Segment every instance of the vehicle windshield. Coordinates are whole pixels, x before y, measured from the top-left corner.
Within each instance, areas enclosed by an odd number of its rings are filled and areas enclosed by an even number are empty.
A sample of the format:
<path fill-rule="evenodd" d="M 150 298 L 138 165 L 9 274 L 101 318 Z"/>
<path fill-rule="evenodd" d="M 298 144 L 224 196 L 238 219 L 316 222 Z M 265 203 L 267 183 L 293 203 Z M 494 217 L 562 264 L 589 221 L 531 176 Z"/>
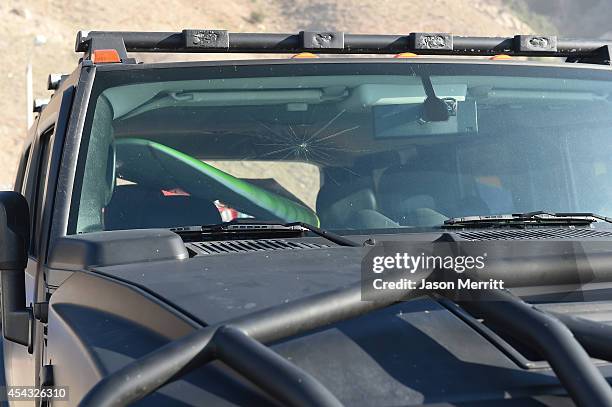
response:
<path fill-rule="evenodd" d="M 244 65 L 137 66 L 97 71 L 85 126 L 68 233 L 211 224 L 238 218 L 285 222 L 299 221 L 339 231 L 408 231 L 412 228 L 439 227 L 449 217 L 502 214 L 545 210 L 553 212 L 593 212 L 612 217 L 612 81 L 611 71 L 567 66 L 539 66 L 467 62 L 454 63 L 402 61 L 328 62 L 287 62 Z M 442 118 L 427 111 L 433 106 L 424 84 L 428 79 L 447 112 Z"/>

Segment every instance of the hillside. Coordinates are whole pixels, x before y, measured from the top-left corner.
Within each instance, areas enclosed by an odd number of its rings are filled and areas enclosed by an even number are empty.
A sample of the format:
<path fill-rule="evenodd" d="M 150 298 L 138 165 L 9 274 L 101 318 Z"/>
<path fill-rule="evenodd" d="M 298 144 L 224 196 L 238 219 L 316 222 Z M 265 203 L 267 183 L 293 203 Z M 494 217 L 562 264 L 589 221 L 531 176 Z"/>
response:
<path fill-rule="evenodd" d="M 133 0 L 129 2 L 104 0 L 5 0 L 0 3 L 0 47 L 5 53 L 0 69 L 0 147 L 0 189 L 11 186 L 25 131 L 25 67 L 29 60 L 33 63 L 35 96 L 48 97 L 46 86 L 47 75 L 52 72 L 68 72 L 74 68 L 78 57 L 73 51 L 75 32 L 80 29 L 112 30 L 110 29 L 177 31 L 183 28 L 198 28 L 202 27 L 223 28 L 235 31 L 297 31 L 301 29 L 333 29 L 364 33 L 403 33 L 415 31 L 440 31 L 476 35 L 508 35 L 531 32 L 530 28 L 506 9 L 500 2 L 493 0 L 355 0 L 225 0 L 221 3 L 210 0 L 189 1 L 185 0 Z M 43 44 L 36 46 L 34 40 L 37 35 Z M 152 55 L 143 55 L 142 60 L 151 60 Z M 208 58 L 223 58 L 223 55 L 215 55 Z M 158 61 L 169 56 L 157 56 Z M 187 56 L 172 56 L 175 60 Z"/>
<path fill-rule="evenodd" d="M 551 0 L 547 1 L 535 0 L 512 0 L 515 1 L 523 1 L 531 15 L 539 15 L 544 17 L 557 27 L 560 36 L 569 37 L 596 37 L 609 39 L 612 38 L 612 28 L 610 25 L 610 19 L 612 16 L 612 3 L 608 0 Z"/>

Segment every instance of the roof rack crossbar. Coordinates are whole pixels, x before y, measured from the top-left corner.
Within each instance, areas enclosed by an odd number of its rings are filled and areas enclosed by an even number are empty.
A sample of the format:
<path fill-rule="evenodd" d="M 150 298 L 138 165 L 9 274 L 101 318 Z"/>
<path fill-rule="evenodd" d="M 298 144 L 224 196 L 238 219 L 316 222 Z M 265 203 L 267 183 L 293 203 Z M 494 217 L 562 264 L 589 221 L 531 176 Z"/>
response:
<path fill-rule="evenodd" d="M 538 56 L 570 58 L 570 62 L 609 63 L 610 55 L 606 52 L 610 43 L 604 40 L 559 39 L 555 36 L 543 35 L 517 35 L 513 37 L 480 37 L 458 36 L 446 33 L 433 33 L 419 32 L 402 35 L 375 35 L 357 34 L 329 31 L 302 31 L 298 33 L 232 33 L 225 30 L 197 29 L 188 29 L 181 32 L 154 32 L 80 31 L 77 36 L 75 52 L 91 52 L 92 48 L 98 48 L 93 39 L 121 39 L 127 52 L 205 53 L 283 53 L 314 52 L 330 54 L 393 54 L 403 52 L 412 52 L 424 55 L 444 55 L 489 56 L 503 53 L 512 56 Z"/>
<path fill-rule="evenodd" d="M 219 324 L 200 329 L 182 338 L 169 343 L 101 380 L 81 401 L 80 406 L 111 406 L 135 402 L 166 384 L 201 366 L 217 357 L 213 346 L 215 334 L 220 327 L 229 325 L 263 344 L 273 342 L 368 313 L 394 304 L 401 300 L 408 300 L 426 294 L 454 298 L 455 292 L 427 292 L 420 290 L 375 291 L 371 301 L 362 301 L 363 281 L 345 288 L 322 293 L 259 311 Z M 574 401 L 579 405 L 612 405 L 612 390 L 605 379 L 593 364 L 579 341 L 580 335 L 575 338 L 569 328 L 555 317 L 524 302 L 507 291 L 490 291 L 480 297 L 476 296 L 468 305 L 475 306 L 490 320 L 500 324 L 536 348 L 543 354 Z M 238 367 L 249 378 L 251 373 L 246 366 Z M 405 278 L 405 273 L 397 273 L 393 277 L 398 279 Z M 436 277 L 424 274 L 422 278 Z M 243 350 L 254 344 L 250 342 Z"/>

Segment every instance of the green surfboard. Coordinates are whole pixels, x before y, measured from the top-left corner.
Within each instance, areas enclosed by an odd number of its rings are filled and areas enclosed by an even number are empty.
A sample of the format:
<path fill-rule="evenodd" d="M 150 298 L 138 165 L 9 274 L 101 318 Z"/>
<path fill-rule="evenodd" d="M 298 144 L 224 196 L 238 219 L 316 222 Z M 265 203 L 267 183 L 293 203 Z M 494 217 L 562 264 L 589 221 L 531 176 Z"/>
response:
<path fill-rule="evenodd" d="M 281 220 L 285 222 L 305 222 L 319 227 L 319 219 L 314 211 L 302 204 L 233 176 L 187 154 L 165 145 L 145 139 L 133 138 L 123 138 L 115 140 L 115 148 L 117 153 L 118 175 L 128 180 L 144 185 L 173 187 L 179 186 L 195 196 L 214 197 L 242 212 L 267 220 Z"/>

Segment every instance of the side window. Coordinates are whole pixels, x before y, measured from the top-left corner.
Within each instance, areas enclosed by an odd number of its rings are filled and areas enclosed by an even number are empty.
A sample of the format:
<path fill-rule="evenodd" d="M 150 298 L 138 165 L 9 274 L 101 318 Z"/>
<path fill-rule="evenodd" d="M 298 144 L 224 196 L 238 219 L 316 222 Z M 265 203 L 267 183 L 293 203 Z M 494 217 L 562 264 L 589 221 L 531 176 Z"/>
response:
<path fill-rule="evenodd" d="M 46 189 L 50 159 L 50 155 L 54 129 L 50 128 L 43 133 L 39 139 L 38 148 L 35 149 L 31 161 L 31 167 L 28 172 L 28 180 L 25 188 L 31 190 L 26 192 L 26 196 L 30 198 L 31 226 L 31 235 L 30 254 L 37 256 L 38 250 L 38 240 L 37 233 L 40 228 L 42 208 L 46 198 Z"/>

